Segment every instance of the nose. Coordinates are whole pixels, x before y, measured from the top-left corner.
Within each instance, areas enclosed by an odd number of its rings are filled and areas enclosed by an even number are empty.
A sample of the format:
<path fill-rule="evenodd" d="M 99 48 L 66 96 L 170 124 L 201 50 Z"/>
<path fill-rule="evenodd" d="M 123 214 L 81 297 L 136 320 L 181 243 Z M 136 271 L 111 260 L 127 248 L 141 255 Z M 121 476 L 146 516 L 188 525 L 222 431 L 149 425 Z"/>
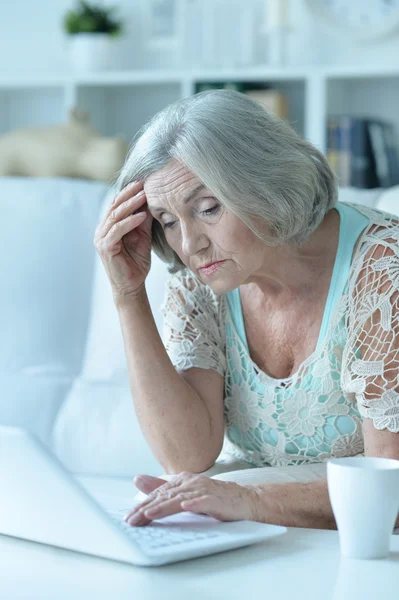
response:
<path fill-rule="evenodd" d="M 202 250 L 208 247 L 209 243 L 209 240 L 205 233 L 201 231 L 198 225 L 189 226 L 182 224 L 181 228 L 182 242 L 182 252 L 187 256 L 193 256 Z"/>

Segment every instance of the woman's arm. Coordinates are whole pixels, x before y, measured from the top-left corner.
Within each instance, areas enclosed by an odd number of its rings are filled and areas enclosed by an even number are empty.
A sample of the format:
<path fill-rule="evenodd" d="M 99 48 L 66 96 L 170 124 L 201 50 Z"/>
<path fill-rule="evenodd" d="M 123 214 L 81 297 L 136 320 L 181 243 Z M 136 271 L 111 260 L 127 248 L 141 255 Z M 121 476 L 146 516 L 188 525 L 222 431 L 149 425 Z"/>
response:
<path fill-rule="evenodd" d="M 135 505 L 125 518 L 130 524 L 139 526 L 146 525 L 153 519 L 163 518 L 185 510 L 210 516 L 223 521 L 249 520 L 291 527 L 303 527 L 317 529 L 337 529 L 328 496 L 327 479 L 319 480 L 308 483 L 297 482 L 284 484 L 241 485 L 234 482 L 217 480 L 201 474 L 197 476 L 183 471 L 167 481 L 161 478 L 144 475 L 135 478 L 135 486 L 147 495 L 143 501 Z M 399 519 L 394 527 L 399 527 Z"/>
<path fill-rule="evenodd" d="M 248 486 L 256 489 L 258 493 L 258 501 L 256 505 L 257 514 L 255 520 L 261 522 L 292 527 L 299 527 L 319 529 L 337 529 L 337 527 L 329 498 L 327 483 L 327 478 L 309 482 L 270 483 Z"/>
<path fill-rule="evenodd" d="M 124 301 L 119 299 L 116 304 L 122 331 L 129 372 L 130 383 L 136 414 L 143 433 L 157 459 L 168 474 L 189 470 L 195 473 L 205 471 L 214 463 L 221 450 L 223 442 L 223 378 L 217 371 L 202 369 L 190 369 L 181 376 L 176 370 L 167 353 L 157 330 L 145 289 L 136 297 L 130 297 Z M 201 371 L 200 378 L 195 371 Z"/>
<path fill-rule="evenodd" d="M 325 529 L 336 530 L 337 526 L 329 497 L 327 479 L 322 479 L 307 483 L 297 482 L 266 484 L 247 486 L 256 489 L 258 496 L 258 500 L 255 504 L 255 521 L 291 527 L 300 527 L 316 529 Z M 395 526 L 399 528 L 399 514 Z"/>

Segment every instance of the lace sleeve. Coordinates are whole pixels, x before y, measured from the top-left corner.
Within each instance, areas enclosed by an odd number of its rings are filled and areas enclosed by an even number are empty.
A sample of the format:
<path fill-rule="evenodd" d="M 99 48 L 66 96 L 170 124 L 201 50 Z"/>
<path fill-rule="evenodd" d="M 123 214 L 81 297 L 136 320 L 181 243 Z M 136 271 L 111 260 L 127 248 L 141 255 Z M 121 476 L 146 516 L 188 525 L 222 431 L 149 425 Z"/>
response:
<path fill-rule="evenodd" d="M 360 414 L 364 417 L 372 420 L 376 430 L 387 429 L 392 432 L 399 432 L 399 260 L 398 227 L 389 229 L 385 226 L 374 226 L 366 238 L 366 249 L 360 256 L 354 270 L 353 285 L 349 287 L 349 299 L 348 338 L 343 358 L 342 386 L 345 393 L 352 394 L 357 403 Z"/>
<path fill-rule="evenodd" d="M 190 273 L 185 271 L 181 271 L 168 278 L 162 312 L 164 317 L 163 340 L 168 354 L 175 368 L 179 370 L 184 370 L 194 367 L 205 369 L 212 369 L 224 376 L 226 368 L 224 324 L 220 311 L 220 303 L 217 297 L 209 287 L 203 284 Z"/>

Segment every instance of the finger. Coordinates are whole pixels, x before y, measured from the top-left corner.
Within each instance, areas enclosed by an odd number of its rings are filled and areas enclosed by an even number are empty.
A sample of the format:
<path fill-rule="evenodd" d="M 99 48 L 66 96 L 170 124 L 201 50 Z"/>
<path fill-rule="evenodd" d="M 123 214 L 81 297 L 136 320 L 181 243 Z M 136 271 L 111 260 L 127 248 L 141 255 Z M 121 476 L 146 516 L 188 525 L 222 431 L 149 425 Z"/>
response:
<path fill-rule="evenodd" d="M 119 192 L 113 199 L 109 207 L 109 212 L 113 210 L 130 197 L 137 194 L 141 190 L 143 189 L 143 182 L 139 181 L 133 181 L 128 184 L 123 188 Z"/>
<path fill-rule="evenodd" d="M 129 198 L 138 194 L 143 188 L 143 183 L 139 181 L 134 181 L 126 186 L 115 196 L 111 202 L 108 207 L 105 215 L 101 222 L 97 226 L 95 234 L 95 241 L 105 235 L 104 226 L 107 222 L 111 213 L 122 203 L 126 201 Z"/>
<path fill-rule="evenodd" d="M 145 205 L 146 210 L 147 214 L 147 218 L 144 221 L 143 226 L 144 230 L 147 234 L 151 234 L 152 237 L 152 227 L 153 217 L 148 207 L 148 205 Z"/>
<path fill-rule="evenodd" d="M 127 521 L 135 514 L 139 512 L 139 511 L 143 509 L 155 500 L 159 498 L 160 491 L 161 489 L 165 493 L 173 494 L 170 489 L 165 489 L 165 483 L 149 494 L 146 499 L 138 503 L 125 515 L 124 520 Z M 164 495 L 164 500 L 166 497 Z"/>
<path fill-rule="evenodd" d="M 181 506 L 182 501 L 201 495 L 200 491 L 196 490 L 191 492 L 186 492 L 178 494 L 172 498 L 166 500 L 162 499 L 156 500 L 146 507 L 145 507 L 138 513 L 129 519 L 129 524 L 134 525 L 141 524 L 145 518 L 145 520 L 149 520 L 158 519 L 178 513 L 184 510 Z"/>
<path fill-rule="evenodd" d="M 119 222 L 112 226 L 104 241 L 108 247 L 113 246 L 120 241 L 121 241 L 122 237 L 143 223 L 146 217 L 147 216 L 145 212 L 140 212 L 134 215 L 130 215 L 123 220 Z"/>
<path fill-rule="evenodd" d="M 161 485 L 166 484 L 167 480 L 160 478 L 155 477 L 146 475 L 139 475 L 134 477 L 133 481 L 135 486 L 141 491 L 148 494 Z"/>
<path fill-rule="evenodd" d="M 127 521 L 128 525 L 136 527 L 148 525 L 151 521 L 151 519 L 146 518 L 143 514 L 142 512 L 135 515 L 135 517 L 131 520 Z"/>
<path fill-rule="evenodd" d="M 149 505 L 162 500 L 168 500 L 174 497 L 176 493 L 175 490 L 167 490 L 162 493 L 155 495 L 153 491 L 148 495 L 146 499 L 135 505 L 125 516 L 124 520 L 127 521 L 132 517 L 139 513 L 141 510 L 142 514 Z"/>
<path fill-rule="evenodd" d="M 152 520 L 145 516 L 145 512 L 150 505 L 153 506 L 153 503 L 149 502 L 147 498 L 147 501 L 142 502 L 138 504 L 125 516 L 124 520 L 130 524 L 136 526 L 147 525 Z M 164 495 L 160 496 L 158 499 L 154 500 L 154 506 L 156 501 L 156 503 L 160 503 L 172 501 L 176 501 L 176 490 L 166 492 L 169 496 L 169 498 L 165 498 Z M 190 493 L 195 497 L 195 495 L 200 496 L 204 494 L 203 488 L 189 492 L 178 492 L 180 495 L 180 501 L 181 503 L 184 499 L 183 493 L 187 498 Z M 180 510 L 176 511 L 180 513 Z"/>
<path fill-rule="evenodd" d="M 177 493 L 177 489 L 184 483 L 186 483 L 185 477 L 181 475 L 177 475 L 148 494 L 147 498 L 141 502 L 136 504 L 125 516 L 123 520 L 127 521 L 136 514 L 141 511 L 143 513 L 144 509 L 151 503 L 160 499 L 164 500 L 168 500 L 174 497 Z"/>
<path fill-rule="evenodd" d="M 136 194 L 127 198 L 107 213 L 107 214 L 103 221 L 100 223 L 96 232 L 96 237 L 105 237 L 113 226 L 121 220 L 134 213 L 140 209 L 144 210 L 144 205 L 146 202 L 146 197 L 143 189 Z"/>
<path fill-rule="evenodd" d="M 162 496 L 144 507 L 143 508 L 143 514 L 147 517 L 153 517 L 153 514 L 148 513 L 156 513 L 159 508 L 164 507 L 168 508 L 174 505 L 178 506 L 180 509 L 180 503 L 185 500 L 197 497 L 202 495 L 204 491 L 194 490 L 192 491 L 182 492 L 174 494 L 174 496 L 170 498 L 165 498 Z"/>

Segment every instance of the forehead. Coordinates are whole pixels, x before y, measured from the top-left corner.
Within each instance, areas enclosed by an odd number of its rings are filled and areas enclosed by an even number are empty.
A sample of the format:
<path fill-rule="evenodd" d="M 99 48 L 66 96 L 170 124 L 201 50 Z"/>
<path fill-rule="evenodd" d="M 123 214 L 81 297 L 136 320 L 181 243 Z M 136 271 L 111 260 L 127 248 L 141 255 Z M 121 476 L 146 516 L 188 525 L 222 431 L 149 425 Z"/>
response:
<path fill-rule="evenodd" d="M 151 208 L 164 203 L 168 203 L 171 200 L 182 200 L 193 190 L 199 187 L 200 182 L 196 176 L 184 165 L 176 161 L 172 161 L 161 169 L 150 175 L 146 180 L 144 184 L 144 189 L 146 194 L 148 205 Z"/>

